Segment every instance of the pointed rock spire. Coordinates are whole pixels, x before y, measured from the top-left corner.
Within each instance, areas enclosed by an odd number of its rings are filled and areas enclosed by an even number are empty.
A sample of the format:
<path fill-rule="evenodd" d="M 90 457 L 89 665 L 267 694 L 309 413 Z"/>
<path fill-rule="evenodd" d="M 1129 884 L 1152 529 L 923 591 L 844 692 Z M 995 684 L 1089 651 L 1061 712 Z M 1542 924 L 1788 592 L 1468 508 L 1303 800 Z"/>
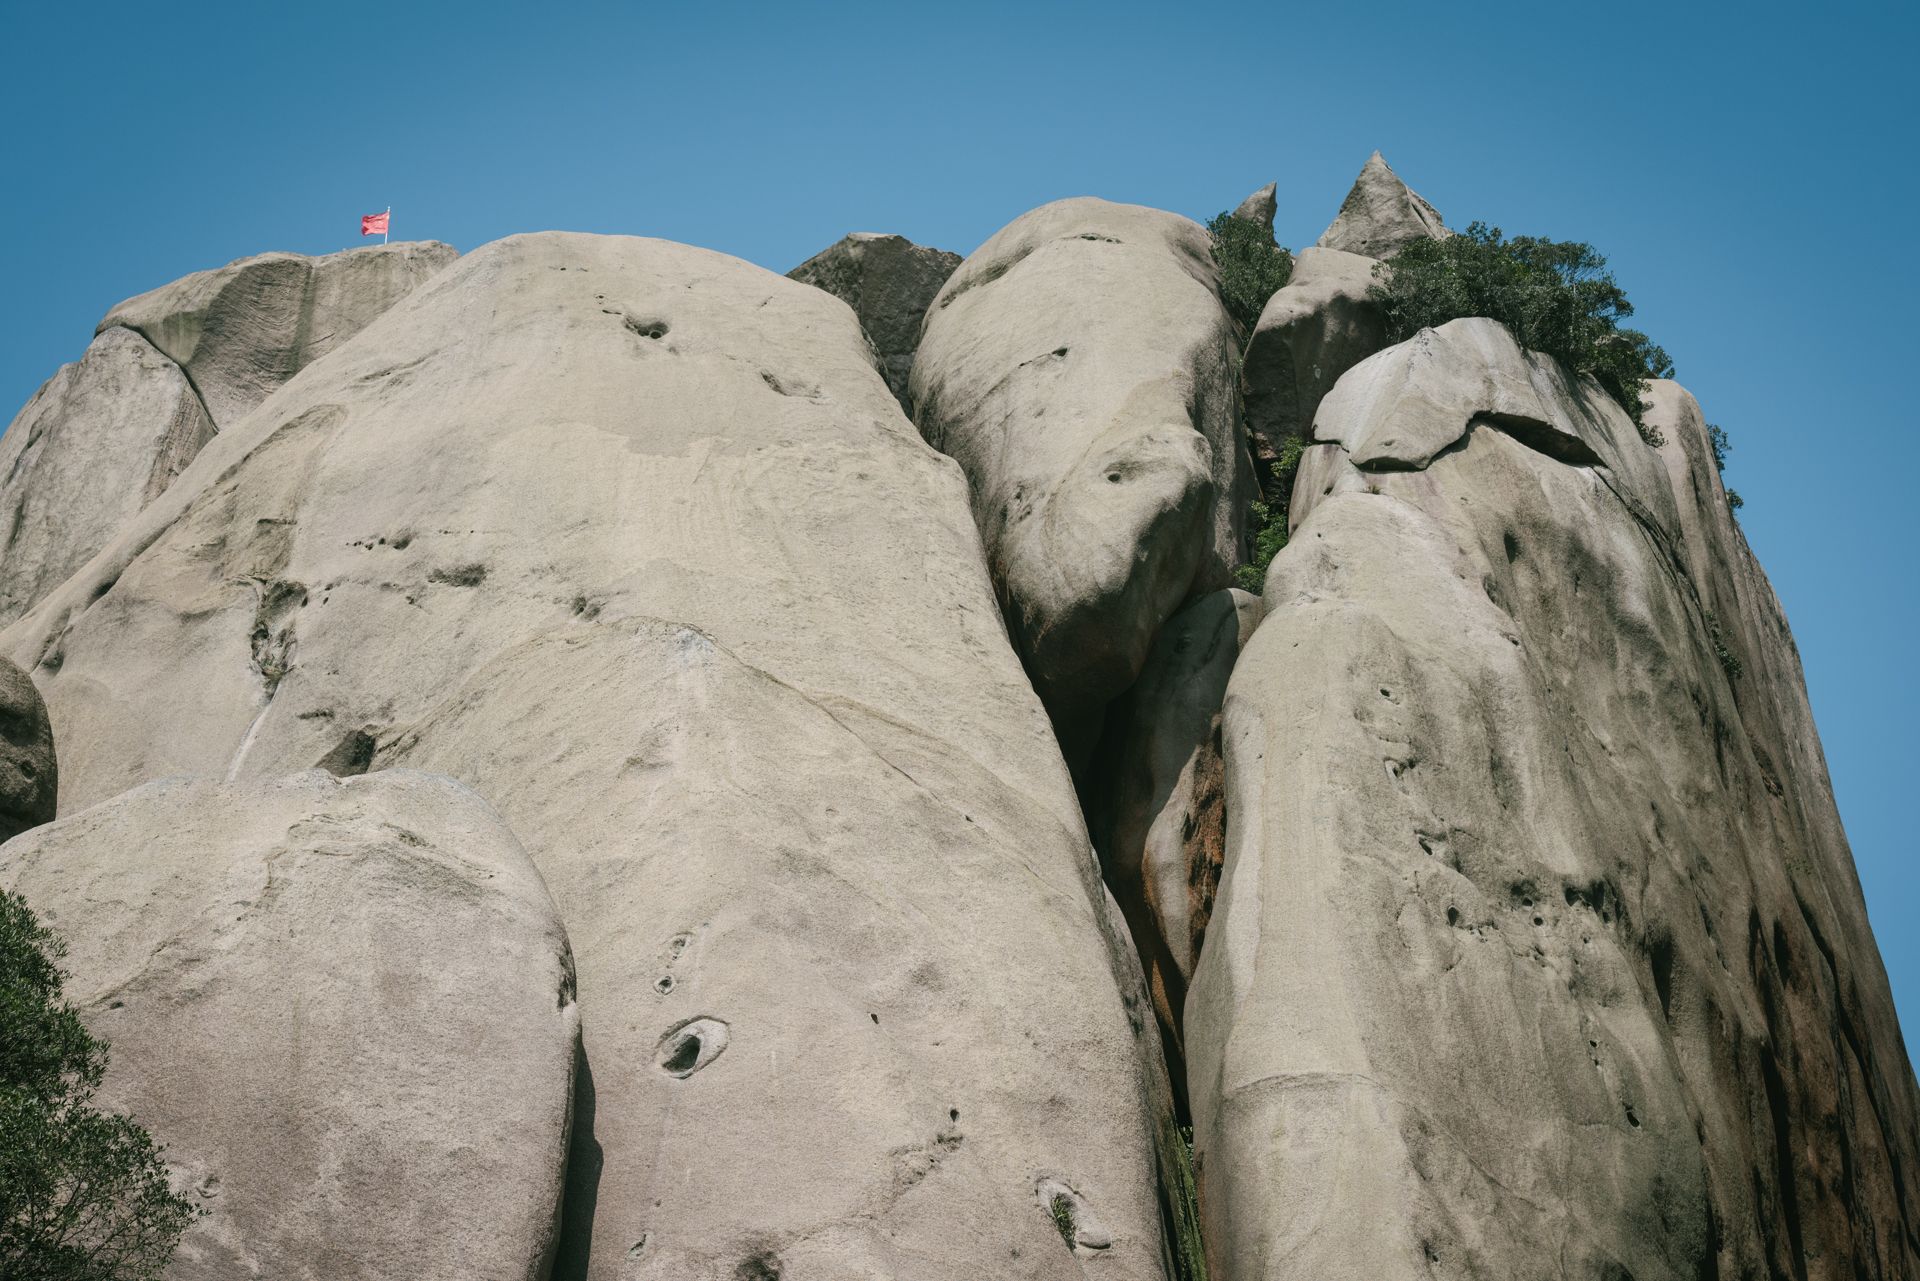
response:
<path fill-rule="evenodd" d="M 1245 198 L 1233 212 L 1234 217 L 1257 223 L 1262 226 L 1271 234 L 1277 205 L 1277 184 L 1271 182 Z"/>
<path fill-rule="evenodd" d="M 1333 222 L 1316 243 L 1321 247 L 1337 249 L 1380 259 L 1388 258 L 1410 242 L 1423 238 L 1441 239 L 1451 235 L 1437 210 L 1407 186 L 1388 165 L 1377 149 L 1366 163 Z"/>

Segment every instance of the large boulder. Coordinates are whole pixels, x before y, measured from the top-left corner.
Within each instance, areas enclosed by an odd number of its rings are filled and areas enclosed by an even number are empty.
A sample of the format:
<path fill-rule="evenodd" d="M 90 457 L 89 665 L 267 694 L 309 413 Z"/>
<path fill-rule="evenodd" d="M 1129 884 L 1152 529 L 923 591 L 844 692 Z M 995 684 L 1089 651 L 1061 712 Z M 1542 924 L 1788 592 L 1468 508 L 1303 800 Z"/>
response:
<path fill-rule="evenodd" d="M 1621 408 L 1484 321 L 1459 321 L 1378 354 L 1350 371 L 1320 407 L 1309 475 L 1296 490 L 1297 531 L 1268 571 L 1264 619 L 1234 670 L 1223 712 L 1228 842 L 1220 891 L 1185 1013 L 1198 1168 L 1216 1276 L 1319 1279 L 1575 1275 L 1683 1279 L 1744 1276 L 1908 1277 L 1920 1270 L 1920 1108 L 1886 982 L 1803 703 L 1783 621 L 1744 565 L 1686 551 L 1684 532 L 1728 520 L 1716 491 L 1671 483 L 1694 464 L 1704 431 L 1674 431 L 1686 464 L 1646 446 Z M 1762 664 L 1780 697 L 1751 687 Z"/>
<path fill-rule="evenodd" d="M 58 775 L 55 749 L 50 722 L 42 698 L 26 673 L 8 659 L 0 657 L 0 842 L 6 841 L 23 831 L 54 820 L 56 809 Z"/>
<path fill-rule="evenodd" d="M 854 232 L 787 273 L 789 277 L 829 292 L 852 307 L 880 363 L 880 369 L 896 399 L 910 411 L 909 375 L 919 341 L 923 317 L 940 289 L 962 262 L 960 255 L 915 244 L 899 235 Z"/>
<path fill-rule="evenodd" d="M 315 771 L 272 782 L 160 781 L 0 846 L 0 884 L 20 894 L 68 945 L 66 995 L 111 1050 L 102 1103 L 129 1113 L 163 1145 L 176 1185 L 205 1214 L 187 1230 L 169 1280 L 375 1276 L 541 1281 L 550 1274 L 564 1173 L 579 1022 L 566 937 L 540 877 L 506 825 L 472 792 L 442 777 L 398 771 L 341 781 Z"/>
<path fill-rule="evenodd" d="M 180 368 L 134 331 L 116 326 L 102 330 L 79 361 L 62 367 L 18 413 L 0 443 L 0 625 L 12 621 L 97 552 L 129 516 L 167 487 L 213 434 L 213 425 Z"/>
<path fill-rule="evenodd" d="M 1242 384 L 1250 442 L 1264 480 L 1272 475 L 1288 440 L 1306 440 L 1321 400 L 1346 371 L 1387 344 L 1385 316 L 1370 296 L 1378 260 L 1336 249 L 1310 247 L 1297 254 L 1289 282 L 1268 300 L 1248 342 L 1242 368 Z"/>
<path fill-rule="evenodd" d="M 444 243 L 425 241 L 368 246 L 319 257 L 277 252 L 241 259 L 217 269 L 195 273 L 116 305 L 98 325 L 99 334 L 119 326 L 136 332 L 184 370 L 217 430 L 233 425 L 300 370 L 354 336 L 370 322 L 458 257 L 457 251 Z"/>
<path fill-rule="evenodd" d="M 1234 325 L 1220 302 L 1208 233 L 1190 220 L 1160 211 L 1086 198 L 1056 202 L 1024 215 L 990 238 L 949 280 L 929 314 L 912 378 L 917 419 L 927 440 L 962 463 L 971 486 L 974 512 L 1014 641 L 1071 751 L 1102 708 L 1134 681 L 1162 622 L 1193 594 L 1224 586 L 1243 553 L 1244 514 L 1253 490 L 1251 465 L 1240 426 Z"/>
<path fill-rule="evenodd" d="M 1441 239 L 1451 235 L 1437 210 L 1408 187 L 1387 164 L 1379 150 L 1370 155 L 1332 223 L 1317 241 L 1317 246 L 1385 260 L 1418 239 Z"/>
<path fill-rule="evenodd" d="M 1158 1278 L 1162 1253 L 1156 1149 L 1168 1107 L 1137 964 L 1103 889 L 1058 745 L 1005 637 L 957 466 L 923 443 L 876 373 L 852 311 L 819 291 L 716 253 L 636 238 L 545 234 L 510 238 L 472 252 L 227 430 L 85 570 L 0 637 L 0 649 L 34 662 L 62 734 L 63 788 L 76 806 L 163 774 L 268 777 L 324 759 L 337 771 L 404 763 L 450 774 L 489 798 L 526 844 L 566 918 L 578 964 L 586 1050 L 560 1268 L 598 1278 L 1069 1276 L 1087 1259 L 1116 1278 Z"/>

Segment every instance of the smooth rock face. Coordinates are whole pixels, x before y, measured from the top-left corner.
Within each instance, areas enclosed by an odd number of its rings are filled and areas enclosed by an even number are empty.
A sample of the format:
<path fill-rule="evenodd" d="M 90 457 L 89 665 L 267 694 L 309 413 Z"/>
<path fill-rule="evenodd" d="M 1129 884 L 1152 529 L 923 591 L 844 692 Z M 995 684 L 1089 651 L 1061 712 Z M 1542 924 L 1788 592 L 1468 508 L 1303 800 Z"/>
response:
<path fill-rule="evenodd" d="M 1042 699 L 1069 738 L 1136 677 L 1162 621 L 1192 595 L 1222 586 L 1244 552 L 1244 513 L 1253 489 L 1232 371 L 1237 339 L 1218 295 L 1208 233 L 1190 220 L 1156 210 L 1084 198 L 1053 203 L 1022 216 L 990 239 L 952 276 L 929 313 L 913 376 L 917 420 L 928 441 L 960 462 L 970 481 L 973 509 L 1012 634 Z"/>
<path fill-rule="evenodd" d="M 118 326 L 136 331 L 185 371 L 217 430 L 229 428 L 300 370 L 357 334 L 365 325 L 459 257 L 450 245 L 424 240 L 366 247 L 318 257 L 284 253 L 266 253 L 185 277 L 116 305 L 100 323 L 98 333 Z"/>
<path fill-rule="evenodd" d="M 66 994 L 111 1050 L 102 1103 L 130 1113 L 164 1148 L 177 1188 L 206 1213 L 185 1234 L 167 1278 L 395 1276 L 539 1281 L 549 1275 L 562 1185 L 579 1020 L 566 937 L 539 876 L 505 824 L 473 793 L 442 777 L 400 770 L 342 782 L 315 772 L 270 782 L 160 781 L 0 846 L 0 883 L 19 893 L 68 944 Z"/>
<path fill-rule="evenodd" d="M 1277 183 L 1270 183 L 1246 197 L 1233 211 L 1233 216 L 1260 225 L 1271 235 L 1277 207 Z"/>
<path fill-rule="evenodd" d="M 1437 210 L 1405 185 L 1376 149 L 1367 161 L 1335 218 L 1317 242 L 1318 246 L 1386 260 L 1413 241 L 1426 238 L 1441 239 L 1451 235 Z"/>
<path fill-rule="evenodd" d="M 1224 707 L 1227 863 L 1185 1014 L 1197 1159 L 1215 1276 L 1250 1278 L 1912 1276 L 1919 1267 L 1915 1087 L 1777 607 L 1750 563 L 1712 548 L 1737 545 L 1716 485 L 1700 485 L 1705 432 L 1677 392 L 1656 390 L 1670 445 L 1656 454 L 1605 396 L 1467 320 L 1430 332 L 1355 367 L 1324 401 L 1296 497 L 1297 531 L 1268 572 L 1264 620 L 1235 668 Z"/>
<path fill-rule="evenodd" d="M 106 553 L 0 638 L 0 648 L 38 663 L 62 742 L 69 805 L 165 774 L 272 776 L 325 758 L 335 770 L 405 764 L 449 774 L 486 796 L 528 846 L 566 920 L 578 962 L 586 1049 L 559 1275 L 602 1278 L 1075 1276 L 1077 1252 L 1115 1278 L 1158 1278 L 1162 1254 L 1155 1143 L 1168 1109 L 1137 964 L 1103 888 L 1055 739 L 1006 639 L 956 466 L 923 443 L 876 374 L 852 311 L 819 291 L 715 253 L 639 238 L 549 234 L 509 238 L 469 254 L 221 435 Z M 1049 1180 L 1072 1188 L 1080 1228 L 1070 1250 L 1036 1191 Z"/>
<path fill-rule="evenodd" d="M 0 843 L 28 829 L 52 821 L 55 816 L 58 778 L 55 748 L 49 720 L 42 698 L 25 672 L 5 658 L 0 658 Z"/>
<path fill-rule="evenodd" d="M 1235 660 L 1259 622 L 1262 598 L 1237 589 L 1225 589 L 1203 596 L 1171 618 L 1161 630 L 1137 682 L 1113 708 L 1100 768 L 1101 794 L 1091 821 L 1107 881 L 1127 916 L 1177 1077 L 1181 1018 L 1187 986 L 1206 931 L 1223 858 L 1226 821 L 1219 715 Z"/>
<path fill-rule="evenodd" d="M 1268 300 L 1249 340 L 1241 370 L 1249 439 L 1263 477 L 1269 474 L 1288 439 L 1307 439 L 1320 401 L 1348 369 L 1386 345 L 1385 318 L 1369 296 L 1377 260 L 1335 249 L 1310 247 L 1297 254 L 1289 282 Z"/>
<path fill-rule="evenodd" d="M 909 375 L 919 341 L 923 317 L 939 290 L 963 261 L 958 254 L 922 246 L 895 234 L 853 233 L 787 273 L 790 278 L 826 290 L 852 307 L 875 353 L 890 390 L 910 412 Z"/>
<path fill-rule="evenodd" d="M 214 427 L 179 367 L 129 328 L 109 327 L 94 339 L 82 359 L 59 370 L 20 411 L 0 441 L 0 625 L 11 621 L 90 559 L 134 512 L 167 487 L 212 435 Z"/>

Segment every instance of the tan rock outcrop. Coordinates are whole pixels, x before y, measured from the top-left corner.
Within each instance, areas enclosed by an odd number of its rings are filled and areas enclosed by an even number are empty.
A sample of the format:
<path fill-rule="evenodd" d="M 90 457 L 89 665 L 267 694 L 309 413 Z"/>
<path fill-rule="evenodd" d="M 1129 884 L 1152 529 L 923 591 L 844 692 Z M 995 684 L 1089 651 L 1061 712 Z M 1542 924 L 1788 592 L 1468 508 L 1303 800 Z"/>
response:
<path fill-rule="evenodd" d="M 910 412 L 909 378 L 925 313 L 943 285 L 963 261 L 958 254 L 914 244 L 902 236 L 854 232 L 787 273 L 790 278 L 824 289 L 852 307 L 879 361 L 881 371 L 895 397 Z"/>
<path fill-rule="evenodd" d="M 135 331 L 185 371 L 217 430 L 232 426 L 298 371 L 357 334 L 366 325 L 458 257 L 458 251 L 440 242 L 420 241 L 369 246 L 318 257 L 288 253 L 269 253 L 238 260 L 221 268 L 195 273 L 116 305 L 99 324 L 99 334 L 118 326 Z"/>
<path fill-rule="evenodd" d="M 1268 300 L 1248 341 L 1242 368 L 1242 384 L 1250 444 L 1265 480 L 1288 440 L 1308 438 L 1320 401 L 1350 367 L 1384 347 L 1387 337 L 1384 318 L 1368 293 L 1375 284 L 1377 260 L 1335 249 L 1312 247 L 1298 253 L 1290 280 Z"/>
<path fill-rule="evenodd" d="M 214 428 L 181 370 L 134 331 L 116 326 L 103 329 L 80 360 L 59 370 L 20 411 L 0 441 L 0 625 L 12 621 L 83 565 L 138 509 L 166 488 L 213 434 Z"/>
<path fill-rule="evenodd" d="M 1553 1275 L 1906 1277 L 1917 1269 L 1915 1084 L 1801 699 L 1783 623 L 1738 557 L 1722 562 L 1699 532 L 1728 517 L 1715 492 L 1669 481 L 1697 470 L 1705 437 L 1680 403 L 1665 454 L 1645 446 L 1620 407 L 1482 321 L 1458 321 L 1356 365 L 1320 406 L 1312 480 L 1296 487 L 1296 534 L 1268 571 L 1264 619 L 1232 675 L 1223 716 L 1229 837 L 1222 883 L 1185 1014 L 1199 1173 L 1216 1275 L 1238 1278 L 1404 1278 Z M 1787 695 L 1761 694 L 1731 650 L 1746 647 Z M 1729 589 L 1756 626 L 1719 619 Z"/>
<path fill-rule="evenodd" d="M 1244 516 L 1253 488 L 1232 368 L 1238 339 L 1219 299 L 1207 232 L 1190 220 L 1155 210 L 1085 198 L 1052 203 L 1016 219 L 975 252 L 949 280 L 928 315 L 913 377 L 917 421 L 927 440 L 962 463 L 970 482 L 974 512 L 1009 626 L 1036 687 L 1074 753 L 1087 724 L 1136 677 L 1161 623 L 1192 595 L 1224 585 L 1243 553 Z"/>
<path fill-rule="evenodd" d="M 562 1276 L 1067 1276 L 1081 1257 L 1117 1279 L 1158 1277 L 1162 1252 L 1156 1155 L 1167 1107 L 1138 968 L 1102 885 L 1055 739 L 1006 639 L 957 467 L 923 443 L 874 370 L 853 312 L 821 292 L 716 253 L 636 238 L 545 234 L 505 239 L 468 254 L 229 428 L 100 557 L 4 634 L 0 648 L 36 663 L 61 733 L 67 803 L 80 805 L 160 774 L 269 777 L 325 759 L 332 768 L 430 767 L 475 788 L 510 822 L 554 891 L 577 955 L 586 1056 L 561 1257 Z M 1064 1243 L 1050 1207 L 1058 1194 L 1075 1226 Z"/>
<path fill-rule="evenodd" d="M 164 1148 L 176 1187 L 200 1210 L 166 1275 L 175 1281 L 258 1276 L 298 1279 L 372 1275 L 543 1281 L 553 1265 L 579 1024 L 567 939 L 540 877 L 506 825 L 471 791 L 440 777 L 395 770 L 342 782 L 315 771 L 272 782 L 160 781 L 35 830 L 0 847 L 0 884 L 19 894 L 68 945 L 66 995 L 111 1051 L 101 1104 L 131 1114 Z"/>
<path fill-rule="evenodd" d="M 1451 235 L 1437 210 L 1408 187 L 1387 164 L 1377 149 L 1369 157 L 1335 218 L 1317 242 L 1319 247 L 1387 260 L 1408 244 L 1423 238 L 1441 239 Z"/>

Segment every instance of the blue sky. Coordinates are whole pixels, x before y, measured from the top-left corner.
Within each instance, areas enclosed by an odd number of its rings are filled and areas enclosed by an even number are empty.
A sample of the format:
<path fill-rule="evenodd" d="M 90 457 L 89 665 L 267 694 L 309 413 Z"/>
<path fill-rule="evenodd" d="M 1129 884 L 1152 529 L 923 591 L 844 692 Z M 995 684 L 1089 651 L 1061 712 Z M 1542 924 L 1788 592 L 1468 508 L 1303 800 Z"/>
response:
<path fill-rule="evenodd" d="M 1019 212 L 1058 197 L 1090 193 L 1206 217 L 1277 178 L 1282 242 L 1310 244 L 1375 146 L 1458 227 L 1473 219 L 1600 246 L 1687 384 L 1735 440 L 1728 479 L 1748 500 L 1742 519 L 1791 617 L 1879 941 L 1909 1028 L 1920 1015 L 1920 877 L 1907 805 L 1912 729 L 1920 722 L 1911 490 L 1882 480 L 1920 474 L 1913 367 L 1916 80 L 1908 63 L 1920 21 L 1892 5 L 1479 4 L 945 5 L 727 4 L 49 5 L 0 0 L 0 161 L 13 195 L 0 204 L 6 305 L 0 308 L 0 418 L 82 348 L 112 303 L 190 271 L 270 248 L 323 253 L 357 243 L 357 215 L 393 205 L 396 238 L 441 238 L 465 249 L 512 232 L 551 228 L 655 235 L 706 245 L 783 271 L 849 230 L 885 230 L 965 253 Z"/>

